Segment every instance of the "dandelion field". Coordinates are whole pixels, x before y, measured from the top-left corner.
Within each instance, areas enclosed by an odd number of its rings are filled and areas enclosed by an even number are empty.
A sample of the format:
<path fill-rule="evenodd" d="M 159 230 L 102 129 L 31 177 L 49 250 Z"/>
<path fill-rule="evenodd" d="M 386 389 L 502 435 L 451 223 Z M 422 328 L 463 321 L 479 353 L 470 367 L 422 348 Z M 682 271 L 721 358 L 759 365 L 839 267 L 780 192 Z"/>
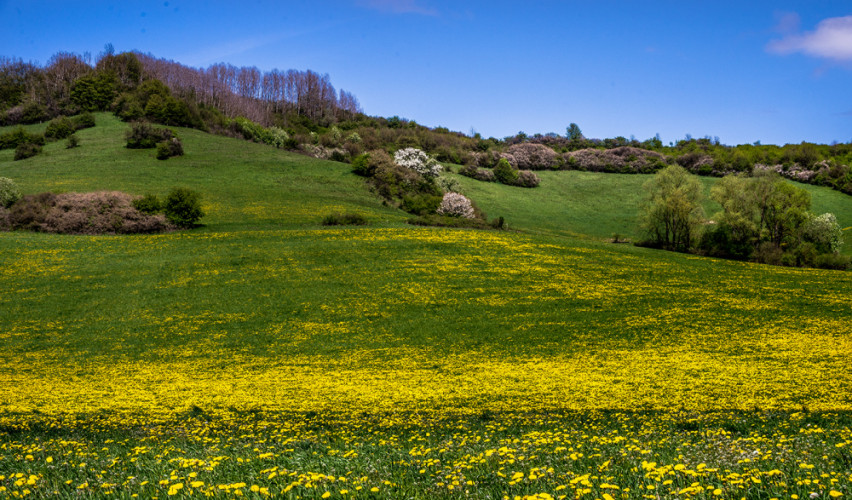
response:
<path fill-rule="evenodd" d="M 243 155 L 259 150 L 256 168 L 248 155 L 224 183 L 227 166 L 212 159 L 227 149 L 221 139 L 187 133 L 187 157 L 161 162 L 113 148 L 120 124 L 107 121 L 84 135 L 80 152 L 48 151 L 29 165 L 0 159 L 0 174 L 20 179 L 29 193 L 62 184 L 79 189 L 123 189 L 136 194 L 181 182 L 191 173 L 206 191 L 206 228 L 160 235 L 77 237 L 24 233 L 0 233 L 0 498 L 161 498 L 191 496 L 274 498 L 793 498 L 852 497 L 852 318 L 850 273 L 772 267 L 668 253 L 551 233 L 545 226 L 519 232 L 466 231 L 405 226 L 400 216 L 374 199 L 339 165 L 300 158 L 249 144 Z M 328 229 L 318 225 L 328 207 L 362 210 L 372 222 L 368 227 Z M 312 181 L 287 183 L 289 169 Z M 71 159 L 65 155 L 88 154 L 101 163 Z"/>

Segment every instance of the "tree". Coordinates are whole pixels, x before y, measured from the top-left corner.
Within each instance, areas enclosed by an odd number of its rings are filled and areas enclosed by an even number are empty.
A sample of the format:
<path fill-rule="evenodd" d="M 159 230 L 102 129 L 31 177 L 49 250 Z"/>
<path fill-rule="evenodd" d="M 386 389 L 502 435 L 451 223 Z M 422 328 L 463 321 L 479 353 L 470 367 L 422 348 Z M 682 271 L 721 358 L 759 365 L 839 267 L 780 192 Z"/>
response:
<path fill-rule="evenodd" d="M 650 243 L 670 250 L 687 251 L 692 247 L 700 232 L 704 218 L 700 203 L 702 199 L 702 187 L 699 181 L 679 165 L 672 165 L 660 171 L 644 185 L 647 195 L 640 208 L 640 218 L 642 229 L 646 232 Z"/>
<path fill-rule="evenodd" d="M 584 138 L 580 128 L 576 123 L 571 123 L 566 130 L 566 136 L 569 140 L 574 141 L 579 141 Z"/>
<path fill-rule="evenodd" d="M 725 228 L 729 245 L 737 248 L 752 249 L 760 238 L 760 226 L 761 220 L 759 207 L 754 196 L 759 192 L 756 188 L 754 179 L 736 175 L 727 175 L 715 184 L 711 190 L 711 198 L 722 206 L 722 211 L 715 215 L 714 219 L 719 226 Z"/>
<path fill-rule="evenodd" d="M 797 244 L 800 238 L 799 229 L 809 218 L 810 194 L 803 189 L 795 186 L 791 183 L 783 181 L 775 182 L 774 188 L 763 206 L 763 222 L 768 235 L 768 240 L 778 247 L 785 243 L 792 246 Z"/>

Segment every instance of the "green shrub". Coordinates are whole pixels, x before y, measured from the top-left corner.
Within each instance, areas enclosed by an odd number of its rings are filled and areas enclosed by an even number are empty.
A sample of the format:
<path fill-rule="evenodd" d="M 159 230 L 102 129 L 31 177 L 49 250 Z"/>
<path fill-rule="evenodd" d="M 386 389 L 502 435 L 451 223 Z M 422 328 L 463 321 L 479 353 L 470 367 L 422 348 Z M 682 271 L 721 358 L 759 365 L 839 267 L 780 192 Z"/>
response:
<path fill-rule="evenodd" d="M 71 120 L 74 126 L 75 130 L 79 130 L 96 126 L 94 114 L 87 112 L 71 118 Z"/>
<path fill-rule="evenodd" d="M 79 140 L 77 136 L 72 134 L 72 135 L 67 138 L 66 145 L 66 149 L 70 149 L 75 148 L 79 146 Z"/>
<path fill-rule="evenodd" d="M 171 157 L 178 156 L 182 156 L 184 153 L 181 141 L 176 137 L 172 138 L 157 144 L 157 159 L 161 160 L 165 160 Z"/>
<path fill-rule="evenodd" d="M 168 195 L 165 200 L 163 207 L 164 212 L 168 220 L 176 226 L 183 228 L 188 228 L 193 227 L 198 220 L 204 216 L 200 201 L 200 193 L 186 188 L 174 188 Z"/>
<path fill-rule="evenodd" d="M 336 212 L 323 217 L 322 225 L 328 226 L 337 225 L 367 225 L 367 220 L 363 215 L 351 212 L 343 213 Z"/>
<path fill-rule="evenodd" d="M 38 154 L 42 151 L 42 147 L 39 145 L 31 143 L 22 143 L 16 147 L 14 156 L 14 160 L 20 160 L 32 157 Z"/>
<path fill-rule="evenodd" d="M 351 163 L 352 167 L 352 172 L 360 176 L 368 177 L 372 176 L 375 167 L 370 164 L 370 153 L 364 153 L 354 158 Z"/>
<path fill-rule="evenodd" d="M 65 117 L 59 117 L 50 121 L 47 126 L 44 133 L 45 138 L 55 140 L 67 138 L 75 132 L 74 122 Z"/>
<path fill-rule="evenodd" d="M 826 253 L 817 256 L 814 260 L 813 265 L 818 268 L 827 269 L 845 270 L 852 269 L 852 257 L 846 255 L 834 253 Z"/>
<path fill-rule="evenodd" d="M 148 149 L 156 147 L 158 143 L 168 140 L 176 136 L 170 129 L 155 127 L 146 122 L 134 122 L 126 133 L 126 138 L 127 142 L 126 147 L 130 149 Z"/>
<path fill-rule="evenodd" d="M 4 177 L 0 177 L 0 207 L 8 208 L 9 207 L 21 198 L 21 193 L 16 183 L 12 179 Z"/>
<path fill-rule="evenodd" d="M 518 173 L 505 158 L 501 158 L 493 170 L 494 175 L 498 182 L 509 185 L 514 185 L 518 179 Z"/>
<path fill-rule="evenodd" d="M 426 193 L 420 193 L 416 194 L 408 195 L 403 196 L 401 207 L 404 211 L 417 215 L 435 214 L 441 203 L 444 197 Z"/>
<path fill-rule="evenodd" d="M 162 212 L 163 206 L 161 202 L 157 196 L 153 194 L 145 194 L 144 196 L 133 200 L 132 204 L 134 208 L 143 213 L 151 215 Z"/>

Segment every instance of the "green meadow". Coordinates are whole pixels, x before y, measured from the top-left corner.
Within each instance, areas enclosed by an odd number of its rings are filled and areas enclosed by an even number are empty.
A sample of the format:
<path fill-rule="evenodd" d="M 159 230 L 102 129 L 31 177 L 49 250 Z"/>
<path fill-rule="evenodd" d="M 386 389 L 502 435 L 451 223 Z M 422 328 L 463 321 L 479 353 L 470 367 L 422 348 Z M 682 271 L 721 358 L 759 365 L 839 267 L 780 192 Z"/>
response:
<path fill-rule="evenodd" d="M 77 131 L 81 147 L 67 150 L 63 141 L 47 144 L 42 155 L 16 162 L 10 150 L 0 151 L 0 176 L 14 179 L 24 193 L 111 190 L 162 196 L 178 185 L 200 191 L 206 215 L 197 229 L 152 235 L 76 236 L 15 232 L 0 234 L 0 460 L 0 496 L 50 498 L 205 496 L 299 498 L 595 498 L 834 498 L 851 496 L 852 324 L 852 273 L 777 267 L 660 251 L 610 242 L 614 235 L 637 239 L 636 209 L 649 176 L 541 171 L 541 187 L 528 190 L 451 175 L 490 218 L 505 217 L 507 231 L 430 228 L 407 225 L 408 215 L 383 203 L 346 164 L 319 160 L 236 139 L 178 128 L 186 155 L 159 162 L 152 150 L 126 150 L 123 123 L 110 114 L 97 114 L 97 127 Z M 826 188 L 802 186 L 811 193 L 814 213 L 833 212 L 843 228 L 852 228 L 852 198 Z M 328 228 L 320 223 L 331 212 L 359 212 L 369 221 L 367 226 Z M 844 253 L 852 254 L 852 229 L 847 229 Z M 708 194 L 714 179 L 701 178 Z"/>

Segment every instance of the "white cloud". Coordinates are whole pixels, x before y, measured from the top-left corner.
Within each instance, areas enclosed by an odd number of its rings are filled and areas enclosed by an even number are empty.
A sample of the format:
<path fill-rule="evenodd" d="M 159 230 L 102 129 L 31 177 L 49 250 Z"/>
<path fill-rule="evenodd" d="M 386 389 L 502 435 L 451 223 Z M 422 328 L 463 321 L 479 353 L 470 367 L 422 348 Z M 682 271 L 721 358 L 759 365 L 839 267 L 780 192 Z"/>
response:
<path fill-rule="evenodd" d="M 826 19 L 820 22 L 814 31 L 788 35 L 781 39 L 771 41 L 767 46 L 767 51 L 780 54 L 801 53 L 812 56 L 840 61 L 852 61 L 852 16 L 847 16 Z"/>
<path fill-rule="evenodd" d="M 359 0 L 358 4 L 365 7 L 385 12 L 400 14 L 410 13 L 435 16 L 439 13 L 435 9 L 419 5 L 418 0 Z"/>

